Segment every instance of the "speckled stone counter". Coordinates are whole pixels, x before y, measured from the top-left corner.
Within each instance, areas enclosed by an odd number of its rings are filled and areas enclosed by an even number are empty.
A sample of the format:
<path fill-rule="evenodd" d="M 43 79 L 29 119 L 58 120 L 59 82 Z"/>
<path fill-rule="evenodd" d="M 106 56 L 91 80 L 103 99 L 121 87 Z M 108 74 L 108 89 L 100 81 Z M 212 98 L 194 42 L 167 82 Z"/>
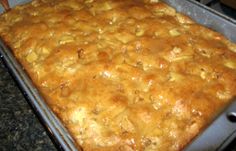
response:
<path fill-rule="evenodd" d="M 20 151 L 55 151 L 56 148 L 49 137 L 44 128 L 37 118 L 29 105 L 19 89 L 14 81 L 7 71 L 1 60 L 0 63 L 0 151 L 11 151 L 15 150 Z"/>

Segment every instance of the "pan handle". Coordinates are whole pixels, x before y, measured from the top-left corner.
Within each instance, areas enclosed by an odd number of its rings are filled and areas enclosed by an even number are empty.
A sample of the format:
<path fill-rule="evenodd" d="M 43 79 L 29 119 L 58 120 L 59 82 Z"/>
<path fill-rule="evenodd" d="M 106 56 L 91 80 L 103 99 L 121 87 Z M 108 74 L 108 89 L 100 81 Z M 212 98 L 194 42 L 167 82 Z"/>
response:
<path fill-rule="evenodd" d="M 221 151 L 225 149 L 236 137 L 236 99 L 235 97 L 233 101 L 226 110 L 224 110 L 214 122 L 201 134 L 191 143 L 186 147 L 184 151 Z"/>

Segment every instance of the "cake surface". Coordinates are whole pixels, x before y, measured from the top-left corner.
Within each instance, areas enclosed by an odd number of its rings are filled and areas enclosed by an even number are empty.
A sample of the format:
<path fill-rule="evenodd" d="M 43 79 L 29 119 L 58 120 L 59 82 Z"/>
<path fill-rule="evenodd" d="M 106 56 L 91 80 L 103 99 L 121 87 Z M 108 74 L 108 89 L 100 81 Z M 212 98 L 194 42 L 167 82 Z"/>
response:
<path fill-rule="evenodd" d="M 15 56 L 25 69 L 46 100 L 48 105 L 58 116 L 67 128 L 77 144 L 87 151 L 103 151 L 107 150 L 116 151 L 175 151 L 182 150 L 214 117 L 236 94 L 236 46 L 220 34 L 198 24 L 187 17 L 177 12 L 172 8 L 160 1 L 122 0 L 35 0 L 30 3 L 15 8 L 0 16 L 0 36 L 12 50 Z"/>

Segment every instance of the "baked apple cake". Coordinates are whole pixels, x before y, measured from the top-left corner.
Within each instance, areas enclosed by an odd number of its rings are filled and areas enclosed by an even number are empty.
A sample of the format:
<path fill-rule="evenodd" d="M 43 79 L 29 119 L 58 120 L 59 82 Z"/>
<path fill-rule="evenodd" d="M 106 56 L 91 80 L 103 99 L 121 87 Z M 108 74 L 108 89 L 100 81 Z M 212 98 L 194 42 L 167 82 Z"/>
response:
<path fill-rule="evenodd" d="M 11 49 L 16 58 L 22 65 L 46 101 L 48 105 L 59 118 L 68 130 L 78 146 L 82 147 L 84 151 L 176 151 L 181 150 L 210 123 L 213 118 L 227 105 L 236 93 L 236 45 L 228 40 L 221 34 L 198 24 L 185 15 L 179 13 L 162 1 L 153 0 L 46 0 L 35 0 L 31 2 L 14 8 L 0 16 L 0 34 L 2 39 Z"/>

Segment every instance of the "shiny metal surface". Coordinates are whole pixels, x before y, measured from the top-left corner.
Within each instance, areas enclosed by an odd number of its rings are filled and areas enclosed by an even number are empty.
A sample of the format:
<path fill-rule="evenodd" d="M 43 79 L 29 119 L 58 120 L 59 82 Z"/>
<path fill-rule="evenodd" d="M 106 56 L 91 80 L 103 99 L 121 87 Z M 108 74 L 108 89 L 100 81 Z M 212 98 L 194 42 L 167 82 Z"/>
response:
<path fill-rule="evenodd" d="M 208 27 L 216 31 L 221 33 L 229 39 L 234 42 L 236 42 L 236 20 L 235 20 L 220 13 L 194 0 L 162 0 L 165 2 L 176 9 L 176 10 L 189 16 L 198 23 Z"/>
<path fill-rule="evenodd" d="M 197 137 L 186 147 L 185 151 L 217 151 L 226 150 L 227 145 L 231 142 L 236 138 L 236 99 L 234 99 L 232 104 L 226 109 L 214 120 L 210 126 Z"/>

